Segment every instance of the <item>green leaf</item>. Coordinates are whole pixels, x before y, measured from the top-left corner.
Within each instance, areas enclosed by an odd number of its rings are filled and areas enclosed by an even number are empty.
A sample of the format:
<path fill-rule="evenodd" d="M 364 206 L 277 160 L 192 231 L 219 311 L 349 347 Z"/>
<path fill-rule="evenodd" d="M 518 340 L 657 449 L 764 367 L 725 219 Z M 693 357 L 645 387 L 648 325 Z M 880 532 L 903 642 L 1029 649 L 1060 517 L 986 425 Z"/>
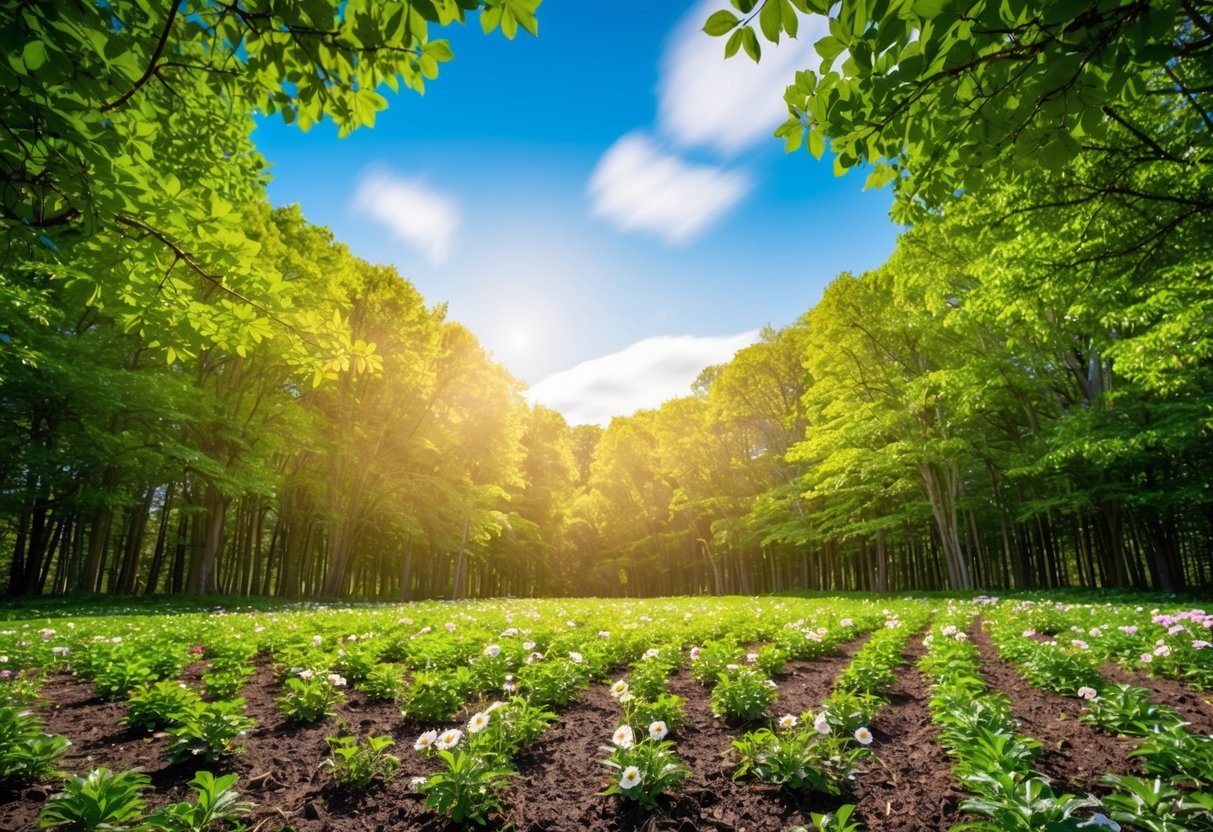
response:
<path fill-rule="evenodd" d="M 760 62 L 761 54 L 761 47 L 756 34 L 752 27 L 748 26 L 743 29 L 742 46 L 747 55 L 756 63 Z"/>
<path fill-rule="evenodd" d="M 703 31 L 709 35 L 715 37 L 722 35 L 736 28 L 741 20 L 728 10 L 720 10 L 710 16 L 703 27 Z"/>
<path fill-rule="evenodd" d="M 41 67 L 46 61 L 48 56 L 45 43 L 40 40 L 36 40 L 27 43 L 22 50 L 22 59 L 28 70 L 35 71 Z"/>

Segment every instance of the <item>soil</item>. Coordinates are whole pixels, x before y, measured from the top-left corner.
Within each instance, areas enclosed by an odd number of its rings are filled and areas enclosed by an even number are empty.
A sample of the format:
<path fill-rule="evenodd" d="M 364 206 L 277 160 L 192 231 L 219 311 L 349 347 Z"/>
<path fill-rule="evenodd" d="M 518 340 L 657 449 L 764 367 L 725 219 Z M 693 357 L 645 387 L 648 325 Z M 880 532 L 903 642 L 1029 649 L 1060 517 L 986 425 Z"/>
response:
<path fill-rule="evenodd" d="M 971 630 L 972 640 L 980 650 L 983 674 L 989 687 L 1000 691 L 1008 696 L 1020 732 L 1041 742 L 1041 754 L 1034 767 L 1048 778 L 1056 791 L 1070 790 L 1079 793 L 1106 794 L 1109 790 L 1098 781 L 1104 773 L 1142 775 L 1140 764 L 1127 756 L 1136 745 L 1136 741 L 1126 737 L 1109 735 L 1078 721 L 1083 709 L 1078 700 L 1035 688 L 1028 684 L 1011 665 L 1000 659 L 990 637 L 980 625 Z"/>
<path fill-rule="evenodd" d="M 530 832 L 575 830 L 669 832 L 781 832 L 797 825 L 811 829 L 810 813 L 833 810 L 842 800 L 813 795 L 801 797 L 732 779 L 731 742 L 746 729 L 712 717 L 709 692 L 681 669 L 670 680 L 670 691 L 686 698 L 687 724 L 670 737 L 692 772 L 679 793 L 663 799 L 654 813 L 601 794 L 611 774 L 599 761 L 622 712 L 603 684 L 584 689 L 541 738 L 516 759 L 517 774 L 503 799 L 505 814 L 492 826 Z M 276 699 L 282 692 L 269 667 L 260 662 L 242 693 L 256 725 L 245 738 L 246 753 L 234 757 L 224 770 L 239 774 L 238 791 L 257 804 L 247 827 L 260 831 L 449 830 L 452 826 L 424 806 L 422 797 L 410 791 L 410 778 L 431 773 L 434 765 L 414 752 L 411 744 L 424 727 L 402 719 L 395 704 L 369 702 L 361 692 L 350 690 L 336 717 L 316 725 L 291 725 L 279 712 Z M 928 693 L 924 677 L 910 663 L 900 671 L 888 703 L 871 724 L 876 758 L 862 769 L 853 798 L 860 818 L 872 832 L 935 832 L 963 819 L 958 807 L 961 799 L 927 710 Z M 63 673 L 47 678 L 39 708 L 50 732 L 65 734 L 73 743 L 61 767 L 76 775 L 102 764 L 116 771 L 140 767 L 152 780 L 149 805 L 183 799 L 197 766 L 171 766 L 162 759 L 165 735 L 127 729 L 117 723 L 127 706 L 96 700 L 90 687 Z M 1098 733 L 1076 721 L 1077 704 L 1032 689 L 993 655 L 988 639 L 975 632 L 991 685 L 1009 693 L 1024 733 L 1040 738 L 1047 748 L 1040 768 L 1060 783 L 1089 785 L 1105 771 L 1136 771 L 1123 760 L 1133 743 Z M 393 736 L 403 766 L 395 780 L 358 793 L 337 788 L 317 766 L 327 755 L 325 737 L 340 732 Z M 773 715 L 811 713 L 829 693 L 834 680 L 863 640 L 844 644 L 837 655 L 789 664 L 776 680 L 781 690 Z M 0 832 L 35 830 L 38 812 L 57 786 L 42 784 L 0 796 Z M 907 647 L 907 660 L 914 661 L 922 650 L 916 638 Z"/>

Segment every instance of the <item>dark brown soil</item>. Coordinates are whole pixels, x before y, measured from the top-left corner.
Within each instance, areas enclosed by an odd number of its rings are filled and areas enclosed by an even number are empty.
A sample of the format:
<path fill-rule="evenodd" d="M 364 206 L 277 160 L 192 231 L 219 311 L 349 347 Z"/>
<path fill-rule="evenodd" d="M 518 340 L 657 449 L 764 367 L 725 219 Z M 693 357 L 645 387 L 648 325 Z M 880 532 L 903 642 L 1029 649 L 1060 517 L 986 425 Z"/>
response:
<path fill-rule="evenodd" d="M 864 768 L 857 785 L 857 812 L 870 832 L 923 832 L 948 829 L 969 815 L 959 810 L 959 803 L 967 796 L 954 784 L 948 757 L 939 742 L 939 731 L 931 722 L 927 704 L 930 697 L 925 679 L 914 665 L 923 652 L 920 638 L 913 638 L 905 649 L 908 663 L 899 670 L 898 680 L 889 692 L 889 701 L 877 714 L 871 726 L 875 759 Z"/>
<path fill-rule="evenodd" d="M 811 719 L 825 698 L 830 694 L 834 681 L 856 653 L 867 641 L 871 634 L 865 634 L 859 638 L 839 646 L 838 652 L 832 655 L 805 661 L 789 661 L 775 679 L 779 687 L 779 697 L 772 707 L 770 715 L 774 720 L 786 713 L 799 717 L 808 714 Z"/>
<path fill-rule="evenodd" d="M 1130 684 L 1145 688 L 1152 692 L 1151 701 L 1159 705 L 1165 705 L 1175 711 L 1190 725 L 1189 730 L 1195 733 L 1206 734 L 1213 734 L 1213 706 L 1209 702 L 1210 693 L 1199 694 L 1177 680 L 1153 678 L 1142 673 L 1128 671 L 1116 664 L 1110 662 L 1104 664 L 1100 673 L 1109 681 L 1119 684 Z"/>
<path fill-rule="evenodd" d="M 1011 701 L 1012 712 L 1021 733 L 1041 741 L 1041 755 L 1034 767 L 1051 780 L 1054 789 L 1102 794 L 1108 791 L 1098 780 L 1105 773 L 1141 775 L 1140 763 L 1127 757 L 1137 743 L 1129 738 L 1107 734 L 1078 721 L 1083 708 L 1078 700 L 1035 688 L 1028 684 L 1013 667 L 1000 659 L 988 633 L 979 625 L 970 634 L 981 653 L 983 674 L 989 686 L 1006 694 Z"/>

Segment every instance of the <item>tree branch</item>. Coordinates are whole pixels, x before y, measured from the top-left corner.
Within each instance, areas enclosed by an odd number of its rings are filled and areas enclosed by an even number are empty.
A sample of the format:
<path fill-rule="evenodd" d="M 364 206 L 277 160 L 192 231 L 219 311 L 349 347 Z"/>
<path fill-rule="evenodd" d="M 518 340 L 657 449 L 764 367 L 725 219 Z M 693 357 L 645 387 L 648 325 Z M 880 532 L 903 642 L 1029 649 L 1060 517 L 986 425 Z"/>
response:
<path fill-rule="evenodd" d="M 101 112 L 106 112 L 123 104 L 127 101 L 143 86 L 147 83 L 156 72 L 159 59 L 168 41 L 180 5 L 179 0 L 170 0 L 171 6 L 168 17 L 144 73 L 126 92 L 112 102 L 101 106 Z"/>

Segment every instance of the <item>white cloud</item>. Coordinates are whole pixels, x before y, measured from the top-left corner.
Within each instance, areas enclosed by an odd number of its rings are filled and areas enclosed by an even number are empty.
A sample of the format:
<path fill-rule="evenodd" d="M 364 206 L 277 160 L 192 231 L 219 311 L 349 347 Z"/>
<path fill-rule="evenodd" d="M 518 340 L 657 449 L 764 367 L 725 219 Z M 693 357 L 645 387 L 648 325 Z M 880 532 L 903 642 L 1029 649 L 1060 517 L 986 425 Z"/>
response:
<path fill-rule="evenodd" d="M 639 132 L 633 132 L 617 140 L 600 159 L 591 176 L 588 189 L 594 213 L 627 230 L 642 230 L 654 234 L 670 244 L 686 242 L 734 205 L 751 188 L 748 178 L 742 173 L 725 171 L 711 166 L 690 164 L 675 156 L 661 152 L 647 136 Z"/>
<path fill-rule="evenodd" d="M 403 178 L 384 168 L 373 167 L 364 171 L 352 201 L 352 207 L 377 221 L 407 243 L 424 254 L 433 265 L 440 265 L 447 257 L 453 236 L 461 221 L 458 206 L 451 197 L 435 190 L 421 181 Z"/>
<path fill-rule="evenodd" d="M 742 52 L 727 60 L 723 57 L 725 38 L 707 36 L 701 28 L 710 14 L 727 5 L 721 0 L 703 0 L 681 19 L 670 36 L 663 54 L 658 85 L 658 121 L 661 132 L 681 145 L 711 148 L 732 156 L 762 141 L 772 141 L 773 130 L 787 118 L 782 94 L 797 70 L 819 67 L 820 61 L 812 46 L 829 32 L 824 16 L 800 16 L 797 39 L 782 38 L 778 47 L 761 38 L 762 60 L 757 65 Z"/>
<path fill-rule="evenodd" d="M 760 331 L 754 330 L 731 336 L 660 336 L 643 339 L 617 352 L 581 363 L 568 370 L 552 374 L 533 386 L 527 394 L 531 400 L 561 412 L 571 424 L 607 424 L 613 416 L 632 414 L 638 410 L 657 407 L 669 399 L 688 394 L 691 385 L 705 367 L 726 362 L 739 350 L 759 339 Z"/>

